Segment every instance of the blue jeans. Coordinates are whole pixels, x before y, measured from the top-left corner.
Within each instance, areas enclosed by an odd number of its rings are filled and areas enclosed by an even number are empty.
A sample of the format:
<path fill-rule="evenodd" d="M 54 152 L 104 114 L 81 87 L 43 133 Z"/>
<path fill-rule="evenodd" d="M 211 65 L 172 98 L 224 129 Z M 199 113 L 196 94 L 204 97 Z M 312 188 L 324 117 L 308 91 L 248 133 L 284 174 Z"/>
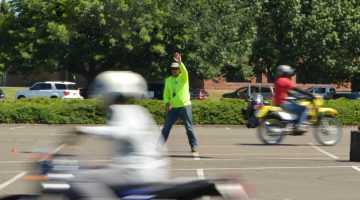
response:
<path fill-rule="evenodd" d="M 169 111 L 166 114 L 164 126 L 162 130 L 162 135 L 165 143 L 167 141 L 171 129 L 176 120 L 181 116 L 185 126 L 188 139 L 189 143 L 191 147 L 195 147 L 197 146 L 197 142 L 193 128 L 192 121 L 192 109 L 191 104 L 187 106 L 178 108 L 173 108 Z"/>
<path fill-rule="evenodd" d="M 308 111 L 307 107 L 302 105 L 300 105 L 293 101 L 290 101 L 280 104 L 280 107 L 285 110 L 289 112 L 294 113 L 298 115 L 298 120 L 297 118 L 296 124 L 303 124 L 303 122 L 307 119 Z"/>

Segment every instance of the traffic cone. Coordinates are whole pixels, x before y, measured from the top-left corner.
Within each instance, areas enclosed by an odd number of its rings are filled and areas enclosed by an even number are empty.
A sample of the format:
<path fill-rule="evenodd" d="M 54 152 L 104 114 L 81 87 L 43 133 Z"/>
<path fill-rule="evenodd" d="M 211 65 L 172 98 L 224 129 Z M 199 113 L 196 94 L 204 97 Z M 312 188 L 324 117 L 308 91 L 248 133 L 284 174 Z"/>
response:
<path fill-rule="evenodd" d="M 13 147 L 11 150 L 11 152 L 16 153 L 17 151 L 16 147 Z"/>

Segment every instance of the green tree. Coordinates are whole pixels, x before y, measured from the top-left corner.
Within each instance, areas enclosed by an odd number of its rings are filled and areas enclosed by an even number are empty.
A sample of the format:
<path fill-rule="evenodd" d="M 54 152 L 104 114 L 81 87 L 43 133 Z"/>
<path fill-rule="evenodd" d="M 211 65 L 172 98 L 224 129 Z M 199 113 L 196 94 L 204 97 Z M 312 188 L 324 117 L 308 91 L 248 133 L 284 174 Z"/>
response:
<path fill-rule="evenodd" d="M 298 64 L 299 72 L 308 77 L 308 80 L 315 79 L 315 83 L 328 82 L 335 82 L 340 83 L 346 81 L 351 81 L 360 75 L 359 60 L 359 50 L 360 38 L 358 37 L 360 24 L 360 6 L 359 1 L 351 1 L 304 1 L 307 9 L 303 8 L 303 20 L 297 36 L 298 40 Z M 326 76 L 314 76 L 317 74 L 326 74 Z M 353 89 L 358 85 L 353 83 Z"/>
<path fill-rule="evenodd" d="M 4 66 L 4 60 L 6 60 L 8 58 L 7 47 L 8 46 L 6 29 L 9 20 L 8 19 L 9 15 L 8 10 L 8 6 L 5 0 L 1 0 L 0 3 L 0 74 L 2 74 Z"/>
<path fill-rule="evenodd" d="M 253 49 L 250 62 L 255 66 L 254 71 L 258 74 L 263 73 L 267 74 L 270 79 L 272 79 L 274 74 L 275 69 L 280 63 L 285 64 L 285 63 L 294 66 L 296 62 L 297 41 L 296 34 L 301 24 L 301 15 L 300 10 L 301 6 L 298 0 L 279 1 L 270 0 L 262 3 L 260 14 L 256 20 L 258 29 L 257 38 L 253 45 Z"/>
<path fill-rule="evenodd" d="M 173 51 L 182 51 L 184 59 L 191 73 L 192 78 L 212 78 L 219 75 L 223 66 L 247 67 L 246 62 L 251 52 L 251 46 L 256 30 L 252 19 L 253 15 L 257 13 L 258 3 L 251 1 L 221 0 L 207 1 L 203 0 L 193 1 L 177 0 L 169 2 L 158 0 L 111 0 L 107 1 L 63 0 L 46 1 L 42 0 L 10 0 L 10 10 L 12 14 L 11 26 L 7 30 L 11 39 L 11 57 L 6 63 L 12 70 L 33 73 L 40 68 L 50 71 L 66 70 L 70 72 L 83 75 L 89 82 L 101 71 L 114 69 L 123 70 L 131 70 L 139 72 L 150 79 L 163 79 L 167 71 L 167 67 L 172 58 Z"/>
<path fill-rule="evenodd" d="M 256 71 L 260 71 L 272 76 L 276 66 L 280 64 L 289 64 L 296 68 L 299 82 L 328 83 L 341 83 L 345 81 L 352 81 L 353 91 L 360 84 L 354 82 L 359 79 L 359 46 L 360 8 L 359 1 L 354 0 L 342 1 L 308 0 L 300 0 L 278 1 L 270 0 L 262 3 L 261 16 L 257 19 L 258 29 L 258 36 L 254 46 L 251 62 L 256 66 Z"/>
<path fill-rule="evenodd" d="M 253 18 L 258 12 L 258 8 L 259 4 L 255 1 L 243 1 L 229 0 L 225 1 L 219 0 L 207 1 L 203 0 L 193 1 L 184 1 L 178 0 L 173 8 L 177 8 L 172 13 L 178 13 L 172 17 L 180 23 L 174 24 L 181 27 L 172 30 L 179 29 L 183 31 L 181 39 L 173 42 L 176 46 L 184 51 L 189 53 L 190 60 L 189 64 L 196 67 L 191 74 L 194 74 L 201 78 L 210 79 L 218 76 L 222 73 L 230 73 L 229 69 L 238 69 L 240 76 L 244 70 L 250 76 L 247 63 L 251 50 L 251 46 L 255 36 L 256 30 Z"/>
<path fill-rule="evenodd" d="M 12 33 L 14 52 L 10 64 L 12 70 L 21 71 L 25 73 L 33 73 L 40 68 L 50 71 L 67 70 L 71 72 L 83 75 L 90 83 L 94 76 L 102 71 L 117 67 L 122 64 L 125 65 L 122 61 L 124 56 L 123 51 L 127 48 L 123 48 L 117 43 L 125 29 L 120 26 L 124 23 L 122 19 L 117 17 L 112 17 L 112 12 L 122 14 L 122 11 L 128 9 L 127 5 L 121 3 L 123 1 L 106 1 L 108 2 L 105 6 L 99 1 L 88 1 L 66 0 L 53 1 L 35 0 L 14 0 L 9 2 L 14 16 L 13 21 L 13 25 L 9 31 Z M 111 19 L 117 22 L 112 24 Z"/>

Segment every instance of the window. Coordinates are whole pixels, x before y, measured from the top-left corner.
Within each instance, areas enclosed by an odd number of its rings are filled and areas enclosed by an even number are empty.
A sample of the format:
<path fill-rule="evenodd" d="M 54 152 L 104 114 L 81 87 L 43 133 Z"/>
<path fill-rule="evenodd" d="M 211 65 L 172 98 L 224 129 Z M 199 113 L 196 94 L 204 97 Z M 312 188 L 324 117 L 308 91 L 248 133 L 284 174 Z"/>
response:
<path fill-rule="evenodd" d="M 67 87 L 67 89 L 72 90 L 77 90 L 78 88 L 76 84 L 68 84 Z"/>
<path fill-rule="evenodd" d="M 45 83 L 41 85 L 41 90 L 51 90 L 52 88 L 50 83 Z"/>
<path fill-rule="evenodd" d="M 52 88 L 50 83 L 40 83 L 38 84 L 37 84 L 30 88 L 30 90 L 51 90 Z"/>
<path fill-rule="evenodd" d="M 31 87 L 30 90 L 40 90 L 41 86 L 41 83 L 37 84 L 36 84 Z"/>
<path fill-rule="evenodd" d="M 63 90 L 67 89 L 66 88 L 66 85 L 64 84 L 55 84 L 56 89 Z"/>
<path fill-rule="evenodd" d="M 251 86 L 251 93 L 259 93 L 259 88 L 255 86 Z"/>
<path fill-rule="evenodd" d="M 322 94 L 326 92 L 326 88 L 317 88 L 315 91 L 315 93 L 319 93 Z"/>
<path fill-rule="evenodd" d="M 269 87 L 261 87 L 261 92 L 266 93 L 270 93 L 271 92 Z"/>
<path fill-rule="evenodd" d="M 58 83 L 60 84 L 55 84 L 56 89 L 61 90 L 67 90 L 65 89 L 72 90 L 76 90 L 78 89 L 76 85 L 77 84 L 62 84 Z"/>

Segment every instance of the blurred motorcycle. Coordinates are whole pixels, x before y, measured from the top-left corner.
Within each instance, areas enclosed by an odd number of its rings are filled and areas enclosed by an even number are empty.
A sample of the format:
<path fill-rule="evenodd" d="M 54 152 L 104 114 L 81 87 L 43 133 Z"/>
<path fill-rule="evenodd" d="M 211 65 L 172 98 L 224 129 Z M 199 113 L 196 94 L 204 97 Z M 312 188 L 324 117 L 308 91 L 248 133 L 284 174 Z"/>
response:
<path fill-rule="evenodd" d="M 246 101 L 248 102 L 247 107 L 242 109 L 241 112 L 246 122 L 247 129 L 248 128 L 256 128 L 259 124 L 259 119 L 256 115 L 258 111 L 265 103 L 265 102 L 262 95 L 260 94 L 251 94 L 250 98 Z"/>
<path fill-rule="evenodd" d="M 198 199 L 205 196 L 214 197 L 217 199 L 232 200 L 245 200 L 249 199 L 247 191 L 239 181 L 232 178 L 206 179 L 173 180 L 162 182 L 134 184 L 130 184 L 114 186 L 106 186 L 112 194 L 97 194 L 93 197 L 84 196 L 82 191 L 73 186 L 78 183 L 75 177 L 76 173 L 87 168 L 83 168 L 83 164 L 77 155 L 61 154 L 57 150 L 43 151 L 39 152 L 34 152 L 32 158 L 37 159 L 36 166 L 38 173 L 33 174 L 26 177 L 27 180 L 37 181 L 35 185 L 39 185 L 40 191 L 38 195 L 12 195 L 0 199 L 5 200 L 29 200 L 52 199 L 61 199 L 78 200 L 86 198 L 95 199 L 110 199 L 109 197 L 115 194 L 119 199 L 138 200 L 163 199 L 186 200 Z M 80 184 L 86 187 L 89 182 L 81 182 Z"/>
<path fill-rule="evenodd" d="M 307 129 L 313 126 L 314 130 L 314 135 L 316 139 L 320 144 L 328 146 L 333 145 L 339 142 L 342 136 L 342 126 L 340 122 L 337 118 L 338 113 L 335 109 L 331 108 L 322 107 L 324 103 L 323 99 L 319 98 L 308 98 L 300 101 L 299 103 L 308 107 L 309 108 L 308 117 L 308 122 Z M 283 139 L 285 135 L 302 135 L 297 133 L 295 127 L 295 123 L 298 119 L 298 115 L 288 112 L 277 106 L 265 105 L 259 111 L 257 115 L 260 119 L 260 123 L 258 129 L 258 135 L 261 141 L 266 144 L 276 144 L 280 143 Z M 297 100 L 291 97 L 289 100 Z"/>

